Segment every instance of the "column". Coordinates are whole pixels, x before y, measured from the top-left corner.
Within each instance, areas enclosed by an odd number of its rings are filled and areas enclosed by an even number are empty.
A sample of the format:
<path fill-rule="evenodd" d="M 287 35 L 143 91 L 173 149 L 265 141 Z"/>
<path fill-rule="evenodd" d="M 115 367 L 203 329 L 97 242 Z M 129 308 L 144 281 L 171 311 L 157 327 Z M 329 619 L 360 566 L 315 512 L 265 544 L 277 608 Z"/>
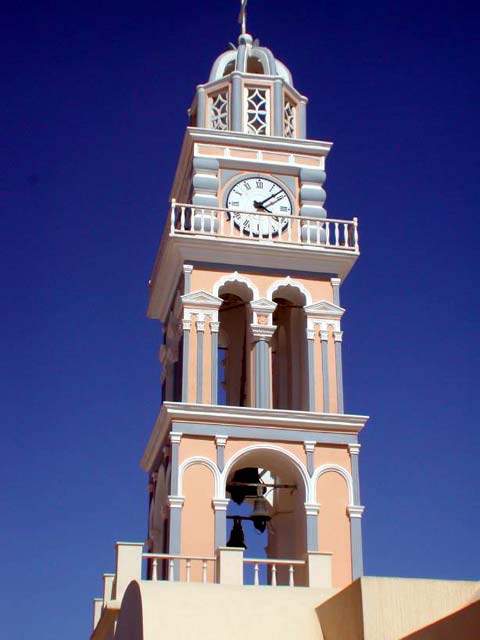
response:
<path fill-rule="evenodd" d="M 189 342 L 191 326 L 191 319 L 183 319 L 182 323 L 183 329 L 183 348 L 182 371 L 182 402 L 188 402 L 188 378 L 189 356 Z"/>
<path fill-rule="evenodd" d="M 309 504 L 305 503 L 306 519 L 307 545 L 307 551 L 318 551 L 318 517 L 320 505 L 316 504 Z"/>
<path fill-rule="evenodd" d="M 203 403 L 203 357 L 204 335 L 205 322 L 202 315 L 202 319 L 197 320 L 196 324 L 197 336 L 197 351 L 196 374 L 197 379 L 196 382 L 196 402 L 199 404 Z"/>
<path fill-rule="evenodd" d="M 308 391 L 309 411 L 315 411 L 315 374 L 314 351 L 314 344 L 315 332 L 313 328 L 312 329 L 308 328 L 307 331 L 307 349 L 308 371 Z"/>
<path fill-rule="evenodd" d="M 205 89 L 201 86 L 197 86 L 197 118 L 196 127 L 203 128 L 207 126 L 205 120 L 205 115 L 206 111 L 205 106 L 206 106 L 205 102 Z"/>
<path fill-rule="evenodd" d="M 323 412 L 327 414 L 330 410 L 329 401 L 329 382 L 328 359 L 328 330 L 320 330 L 321 344 L 322 368 L 323 390 Z"/>
<path fill-rule="evenodd" d="M 182 434 L 178 432 L 170 432 L 171 452 L 171 482 L 170 491 L 172 495 L 177 495 L 178 491 L 178 487 L 179 454 L 179 447 L 181 439 Z"/>
<path fill-rule="evenodd" d="M 254 349 L 255 387 L 255 407 L 260 408 L 271 408 L 271 379 L 270 374 L 271 368 L 269 343 L 272 336 L 275 331 L 276 327 L 272 325 L 258 325 L 252 324 L 251 326 L 253 337 L 255 341 Z"/>
<path fill-rule="evenodd" d="M 242 83 L 240 75 L 232 73 L 231 110 L 231 126 L 233 131 L 242 131 Z"/>
<path fill-rule="evenodd" d="M 218 341 L 219 321 L 210 321 L 211 345 L 211 404 L 216 405 L 218 402 Z"/>
<path fill-rule="evenodd" d="M 343 380 L 342 350 L 342 343 L 343 331 L 334 331 L 335 357 L 336 373 L 337 413 L 342 414 L 344 413 L 344 403 Z"/>
<path fill-rule="evenodd" d="M 273 136 L 283 136 L 284 133 L 283 128 L 283 82 L 279 79 L 275 79 L 273 85 Z"/>
<path fill-rule="evenodd" d="M 219 499 L 212 499 L 212 503 L 214 510 L 214 545 L 215 549 L 226 546 L 226 514 L 229 501 L 228 499 Z"/>
<path fill-rule="evenodd" d="M 363 558 L 362 535 L 361 519 L 364 511 L 364 507 L 360 503 L 359 466 L 359 456 L 360 444 L 348 444 L 350 455 L 353 486 L 353 498 L 354 504 L 349 506 L 347 510 L 350 520 L 351 544 L 352 566 L 352 579 L 354 580 L 363 575 Z"/>
<path fill-rule="evenodd" d="M 184 294 L 186 295 L 190 293 L 191 291 L 191 281 L 193 269 L 193 265 L 185 264 L 183 265 L 184 279 Z"/>
<path fill-rule="evenodd" d="M 304 447 L 306 454 L 307 470 L 311 477 L 314 471 L 314 453 L 316 442 L 314 441 L 304 441 Z"/>
<path fill-rule="evenodd" d="M 169 554 L 176 555 L 180 554 L 181 546 L 181 518 L 184 499 L 182 496 L 175 496 L 171 495 L 168 497 L 169 501 L 170 512 L 169 531 Z M 178 560 L 175 560 L 174 565 L 174 579 L 178 581 L 179 579 L 179 564 Z"/>
<path fill-rule="evenodd" d="M 331 278 L 331 282 L 333 291 L 333 301 L 335 305 L 340 306 L 340 290 L 341 278 L 336 277 L 332 277 L 334 278 Z"/>
<path fill-rule="evenodd" d="M 302 99 L 299 105 L 298 130 L 297 137 L 303 139 L 307 139 L 307 126 L 306 103 L 306 99 Z"/>

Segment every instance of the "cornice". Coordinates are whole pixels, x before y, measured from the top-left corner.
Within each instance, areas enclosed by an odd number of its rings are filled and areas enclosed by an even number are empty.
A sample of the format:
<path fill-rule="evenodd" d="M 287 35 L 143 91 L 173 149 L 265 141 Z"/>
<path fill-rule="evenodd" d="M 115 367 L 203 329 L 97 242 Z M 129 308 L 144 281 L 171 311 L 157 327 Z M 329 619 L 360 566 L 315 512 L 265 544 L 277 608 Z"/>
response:
<path fill-rule="evenodd" d="M 264 409 L 248 407 L 240 407 L 164 402 L 162 406 L 144 453 L 141 464 L 145 471 L 150 471 L 173 423 L 176 431 L 181 431 L 181 422 L 215 424 L 229 426 L 271 428 L 287 428 L 291 430 L 318 432 L 350 433 L 357 434 L 363 429 L 369 418 L 368 416 L 345 414 L 321 413 L 273 409 Z"/>

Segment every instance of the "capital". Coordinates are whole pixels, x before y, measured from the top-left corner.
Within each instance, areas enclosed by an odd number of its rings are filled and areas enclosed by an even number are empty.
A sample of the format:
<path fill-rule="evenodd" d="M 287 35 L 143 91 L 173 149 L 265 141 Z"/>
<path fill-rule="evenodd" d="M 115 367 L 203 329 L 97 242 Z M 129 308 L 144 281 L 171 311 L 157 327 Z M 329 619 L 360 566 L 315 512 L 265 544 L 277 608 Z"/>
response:
<path fill-rule="evenodd" d="M 264 340 L 268 342 L 271 338 L 275 332 L 277 326 L 271 325 L 261 325 L 252 323 L 250 326 L 251 328 L 252 334 L 255 340 Z"/>
<path fill-rule="evenodd" d="M 343 338 L 343 331 L 334 331 L 334 341 L 337 342 L 342 342 Z"/>
<path fill-rule="evenodd" d="M 228 438 L 228 436 L 218 435 L 215 436 L 216 445 L 217 447 L 221 447 L 225 446 Z"/>
<path fill-rule="evenodd" d="M 309 452 L 313 453 L 315 448 L 316 442 L 314 441 L 304 441 L 304 448 L 306 453 L 310 453 Z"/>
<path fill-rule="evenodd" d="M 359 455 L 361 444 L 357 443 L 352 443 L 348 445 L 350 455 Z"/>
<path fill-rule="evenodd" d="M 347 508 L 347 512 L 350 518 L 350 519 L 355 518 L 361 519 L 365 508 L 364 506 L 356 505 L 349 505 Z"/>
<path fill-rule="evenodd" d="M 322 330 L 321 329 L 320 334 L 321 341 L 328 341 L 328 331 L 326 330 Z"/>
<path fill-rule="evenodd" d="M 320 504 L 314 503 L 306 503 L 304 504 L 305 508 L 305 511 L 307 516 L 318 516 L 320 507 Z"/>
<path fill-rule="evenodd" d="M 213 333 L 218 333 L 219 331 L 219 327 L 220 323 L 217 321 L 210 321 L 210 332 Z"/>
<path fill-rule="evenodd" d="M 169 495 L 168 498 L 170 508 L 177 508 L 181 509 L 183 507 L 184 501 L 184 497 L 182 496 L 173 496 Z"/>
<path fill-rule="evenodd" d="M 182 434 L 181 432 L 171 432 L 169 437 L 172 444 L 179 444 L 181 440 Z"/>
<path fill-rule="evenodd" d="M 217 498 L 212 499 L 212 504 L 215 511 L 226 511 L 229 503 L 229 499 Z"/>
<path fill-rule="evenodd" d="M 191 319 L 183 319 L 182 322 L 182 327 L 184 331 L 190 331 L 192 322 Z"/>

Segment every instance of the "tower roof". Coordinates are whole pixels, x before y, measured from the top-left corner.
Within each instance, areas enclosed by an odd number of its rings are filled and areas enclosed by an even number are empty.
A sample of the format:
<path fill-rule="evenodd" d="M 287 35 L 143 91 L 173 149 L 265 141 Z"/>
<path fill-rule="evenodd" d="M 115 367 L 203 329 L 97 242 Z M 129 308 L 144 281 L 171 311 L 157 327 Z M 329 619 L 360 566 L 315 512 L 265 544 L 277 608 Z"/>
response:
<path fill-rule="evenodd" d="M 213 65 L 210 74 L 208 82 L 219 80 L 227 76 L 236 71 L 239 72 L 271 76 L 280 76 L 288 85 L 293 85 L 292 77 L 290 71 L 282 62 L 275 58 L 271 50 L 260 45 L 258 39 L 254 40 L 250 34 L 246 33 L 240 35 L 238 39 L 238 46 L 230 45 L 230 49 L 218 56 Z"/>

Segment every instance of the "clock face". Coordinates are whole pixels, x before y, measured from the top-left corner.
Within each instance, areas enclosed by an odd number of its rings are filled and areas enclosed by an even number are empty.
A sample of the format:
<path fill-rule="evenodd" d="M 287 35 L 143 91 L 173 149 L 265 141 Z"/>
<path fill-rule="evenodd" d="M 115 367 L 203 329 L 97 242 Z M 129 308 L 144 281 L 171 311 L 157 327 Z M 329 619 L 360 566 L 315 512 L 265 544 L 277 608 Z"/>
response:
<path fill-rule="evenodd" d="M 226 204 L 235 225 L 248 235 L 267 237 L 276 235 L 288 226 L 289 220 L 288 216 L 292 215 L 292 206 L 290 198 L 285 189 L 269 178 L 258 176 L 243 179 L 235 183 L 228 193 Z"/>

